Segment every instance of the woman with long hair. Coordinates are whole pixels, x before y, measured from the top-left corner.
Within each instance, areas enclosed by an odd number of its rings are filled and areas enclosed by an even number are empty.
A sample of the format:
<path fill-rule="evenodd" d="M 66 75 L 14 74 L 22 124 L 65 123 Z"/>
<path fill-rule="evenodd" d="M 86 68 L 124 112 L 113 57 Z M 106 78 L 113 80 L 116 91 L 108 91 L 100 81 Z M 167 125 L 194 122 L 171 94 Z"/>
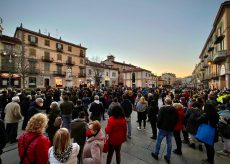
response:
<path fill-rule="evenodd" d="M 49 155 L 48 153 L 49 159 L 49 163 L 52 164 L 63 163 L 74 164 L 78 163 L 78 159 L 77 156 L 79 152 L 80 148 L 78 144 L 76 143 L 71 143 L 71 140 L 69 131 L 65 128 L 60 128 L 55 134 L 53 141 L 53 146 L 49 150 Z"/>
<path fill-rule="evenodd" d="M 148 104 L 144 97 L 142 96 L 137 104 L 136 108 L 137 112 L 138 118 L 139 127 L 136 128 L 139 130 L 141 130 L 141 125 L 143 120 L 143 126 L 145 130 L 146 126 L 147 112 L 147 110 Z"/>
<path fill-rule="evenodd" d="M 106 125 L 105 131 L 108 136 L 109 148 L 106 164 L 110 164 L 111 163 L 114 150 L 115 150 L 116 154 L 116 158 L 117 164 L 119 164 L 121 163 L 121 159 L 120 152 L 122 143 L 126 141 L 127 132 L 127 128 L 125 116 L 123 109 L 121 106 L 114 106 L 111 113 L 111 117 L 108 120 L 107 127 Z"/>
<path fill-rule="evenodd" d="M 26 128 L 26 132 L 22 133 L 18 141 L 18 150 L 20 159 L 20 163 L 27 164 L 33 163 L 36 164 L 47 163 L 48 161 L 48 150 L 50 146 L 50 142 L 48 138 L 43 134 L 47 125 L 48 119 L 46 115 L 47 114 L 38 113 L 31 117 L 31 118 L 28 123 Z"/>

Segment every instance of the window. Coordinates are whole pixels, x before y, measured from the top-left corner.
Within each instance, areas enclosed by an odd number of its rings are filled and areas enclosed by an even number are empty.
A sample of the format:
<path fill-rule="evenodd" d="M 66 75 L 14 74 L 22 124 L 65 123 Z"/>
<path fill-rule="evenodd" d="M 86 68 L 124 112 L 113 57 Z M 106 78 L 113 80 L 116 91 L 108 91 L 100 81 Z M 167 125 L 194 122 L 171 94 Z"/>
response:
<path fill-rule="evenodd" d="M 80 64 L 84 64 L 84 60 L 82 59 L 80 59 Z"/>
<path fill-rule="evenodd" d="M 109 74 L 110 73 L 106 72 L 106 76 L 109 76 Z"/>
<path fill-rule="evenodd" d="M 68 51 L 72 52 L 72 47 L 70 46 L 68 46 Z"/>
<path fill-rule="evenodd" d="M 62 55 L 61 54 L 57 54 L 57 60 L 62 60 Z"/>
<path fill-rule="evenodd" d="M 46 51 L 44 53 L 44 58 L 46 59 L 50 59 L 50 53 Z"/>
<path fill-rule="evenodd" d="M 92 70 L 90 68 L 89 70 L 89 75 L 93 74 L 92 73 Z"/>
<path fill-rule="evenodd" d="M 33 48 L 29 49 L 29 56 L 33 56 L 36 57 L 36 49 L 31 49 Z"/>
<path fill-rule="evenodd" d="M 50 63 L 46 62 L 44 64 L 44 70 L 45 72 L 49 72 L 50 70 Z"/>
<path fill-rule="evenodd" d="M 45 46 L 50 46 L 50 41 L 49 40 L 45 40 Z"/>
<path fill-rule="evenodd" d="M 61 65 L 57 65 L 57 73 L 61 74 L 62 70 L 62 66 Z"/>
<path fill-rule="evenodd" d="M 9 44 L 5 44 L 5 51 L 7 52 L 11 52 L 13 49 L 13 45 Z"/>
<path fill-rule="evenodd" d="M 146 74 L 146 78 L 148 76 L 147 72 Z"/>
<path fill-rule="evenodd" d="M 32 61 L 29 61 L 29 70 L 35 70 L 36 68 L 36 62 Z"/>
<path fill-rule="evenodd" d="M 63 45 L 60 43 L 56 43 L 56 47 L 58 51 L 62 51 L 63 49 Z"/>
<path fill-rule="evenodd" d="M 68 56 L 68 62 L 71 63 L 72 61 L 72 57 Z"/>
<path fill-rule="evenodd" d="M 116 77 L 116 73 L 114 72 L 112 72 L 112 77 Z"/>
<path fill-rule="evenodd" d="M 28 38 L 29 42 L 33 43 L 37 43 L 38 42 L 38 38 L 32 35 L 28 35 Z"/>
<path fill-rule="evenodd" d="M 29 87 L 36 87 L 36 77 L 29 77 Z"/>
<path fill-rule="evenodd" d="M 80 50 L 80 56 L 83 57 L 84 57 L 84 50 Z"/>

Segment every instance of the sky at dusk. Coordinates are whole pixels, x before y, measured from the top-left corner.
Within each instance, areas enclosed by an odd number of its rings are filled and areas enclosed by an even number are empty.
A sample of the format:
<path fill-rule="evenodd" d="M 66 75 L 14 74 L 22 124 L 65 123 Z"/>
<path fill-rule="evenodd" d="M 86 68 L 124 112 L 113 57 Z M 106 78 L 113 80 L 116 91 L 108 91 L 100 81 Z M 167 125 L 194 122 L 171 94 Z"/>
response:
<path fill-rule="evenodd" d="M 198 57 L 212 28 L 213 23 L 221 3 L 225 0 L 0 0 L 0 16 L 3 20 L 3 25 L 4 29 L 3 34 L 13 36 L 16 28 L 23 22 L 23 27 L 38 32 L 39 28 L 44 35 L 49 32 L 51 36 L 58 38 L 61 36 L 63 40 L 76 44 L 80 44 L 87 48 L 87 56 L 89 59 L 97 57 L 103 60 L 110 54 L 114 55 L 116 61 L 123 62 L 136 65 L 149 70 L 155 74 L 160 75 L 165 72 L 175 73 L 179 77 L 183 77 L 191 74 L 196 65 L 199 61 Z"/>

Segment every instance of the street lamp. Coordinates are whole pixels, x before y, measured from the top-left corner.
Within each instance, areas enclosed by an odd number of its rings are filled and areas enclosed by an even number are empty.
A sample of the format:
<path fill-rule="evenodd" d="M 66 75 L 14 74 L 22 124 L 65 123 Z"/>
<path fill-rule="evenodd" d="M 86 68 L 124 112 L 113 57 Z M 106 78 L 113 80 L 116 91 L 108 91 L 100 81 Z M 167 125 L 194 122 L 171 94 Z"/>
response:
<path fill-rule="evenodd" d="M 9 56 L 9 66 L 8 64 L 9 71 L 8 69 L 9 73 L 9 88 L 11 88 L 11 77 L 12 79 L 11 75 L 12 77 L 11 72 L 12 61 L 13 63 L 12 57 L 16 57 L 18 55 L 16 53 L 12 51 L 10 52 L 8 52 L 4 51 L 3 54 L 5 56 Z"/>

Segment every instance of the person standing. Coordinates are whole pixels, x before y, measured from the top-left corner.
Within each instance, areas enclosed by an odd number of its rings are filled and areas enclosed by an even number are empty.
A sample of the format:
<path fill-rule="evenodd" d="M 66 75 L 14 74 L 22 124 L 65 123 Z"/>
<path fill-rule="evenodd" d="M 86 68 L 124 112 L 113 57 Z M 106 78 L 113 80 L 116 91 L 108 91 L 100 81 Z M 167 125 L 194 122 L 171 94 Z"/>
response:
<path fill-rule="evenodd" d="M 56 118 L 61 116 L 60 110 L 58 106 L 58 103 L 57 102 L 53 102 L 51 103 L 49 108 L 51 109 L 49 114 L 48 117 L 49 121 L 48 122 L 48 126 L 46 130 L 47 133 L 51 143 L 53 143 L 53 138 L 57 130 L 61 128 L 59 127 L 62 125 L 55 125 L 55 120 L 58 119 Z"/>
<path fill-rule="evenodd" d="M 128 98 L 128 97 L 127 95 L 123 95 L 123 102 L 121 102 L 121 107 L 123 108 L 126 120 L 128 133 L 127 137 L 130 139 L 131 139 L 131 128 L 132 130 L 131 123 L 131 114 L 133 109 L 133 105 L 132 104 Z"/>
<path fill-rule="evenodd" d="M 29 120 L 28 115 L 31 102 L 32 98 L 32 96 L 31 95 L 27 95 L 23 101 L 21 105 L 21 108 L 22 114 L 24 117 L 22 126 L 22 130 L 26 130 L 25 129 Z"/>
<path fill-rule="evenodd" d="M 174 153 L 178 155 L 182 155 L 182 143 L 180 134 L 183 128 L 183 122 L 184 116 L 183 105 L 179 103 L 174 103 L 173 105 L 177 112 L 178 116 L 178 120 L 173 133 L 174 135 L 174 136 L 176 143 L 177 148 L 174 150 L 173 151 Z"/>
<path fill-rule="evenodd" d="M 151 125 L 152 131 L 152 136 L 149 138 L 153 139 L 156 139 L 157 137 L 157 128 L 156 124 L 157 120 L 157 115 L 159 110 L 158 103 L 154 98 L 150 103 L 148 107 L 148 117 Z"/>
<path fill-rule="evenodd" d="M 5 108 L 5 114 L 6 132 L 8 137 L 8 141 L 11 143 L 13 143 L 17 142 L 17 138 L 18 124 L 20 119 L 22 119 L 21 111 L 20 106 L 19 104 L 20 100 L 18 96 L 14 96 L 12 99 L 12 102 L 8 103 Z"/>
<path fill-rule="evenodd" d="M 3 152 L 3 148 L 5 147 L 7 140 L 7 135 L 5 130 L 5 126 L 3 120 L 0 119 L 0 164 L 2 164 L 1 155 Z"/>
<path fill-rule="evenodd" d="M 28 120 L 34 115 L 42 111 L 43 107 L 43 99 L 41 98 L 36 98 L 34 102 L 30 105 L 28 116 Z"/>
<path fill-rule="evenodd" d="M 3 90 L 5 91 L 2 91 L 2 95 L 0 97 L 0 105 L 1 119 L 4 120 L 5 116 L 5 115 L 4 111 L 5 107 L 9 101 L 9 98 L 7 94 L 7 91 Z"/>
<path fill-rule="evenodd" d="M 69 133 L 68 129 L 64 128 L 60 128 L 56 133 L 54 137 L 53 143 L 54 143 L 52 147 L 50 148 L 49 149 L 48 153 L 49 163 L 51 164 L 55 164 L 59 163 L 59 164 L 63 163 L 76 164 L 78 163 L 76 156 L 78 155 L 80 147 L 79 146 L 77 143 L 71 143 L 70 133 Z"/>
<path fill-rule="evenodd" d="M 211 145 L 204 143 L 205 145 L 207 155 L 207 159 L 202 160 L 202 164 L 214 164 L 214 158 L 215 154 L 214 145 L 215 142 L 218 142 L 218 137 L 217 126 L 219 119 L 219 115 L 218 115 L 216 107 L 214 105 L 216 104 L 206 103 L 204 106 L 204 111 L 205 113 L 201 115 L 198 119 L 198 123 L 201 124 L 203 123 L 208 124 L 214 128 L 215 128 L 215 134 L 214 143 Z"/>
<path fill-rule="evenodd" d="M 97 120 L 90 122 L 88 126 L 88 130 L 86 130 L 86 134 L 87 138 L 84 148 L 83 153 L 83 164 L 102 164 L 102 152 L 104 144 L 104 137 L 103 133 L 101 129 L 101 125 L 99 121 Z"/>
<path fill-rule="evenodd" d="M 139 127 L 136 128 L 139 130 L 141 130 L 141 125 L 143 120 L 143 126 L 145 130 L 146 126 L 147 112 L 147 110 L 148 104 L 144 97 L 142 96 L 137 104 L 136 108 L 137 112 L 138 118 Z"/>
<path fill-rule="evenodd" d="M 69 96 L 66 94 L 64 94 L 63 97 L 63 101 L 60 105 L 60 108 L 63 121 L 63 127 L 67 128 L 68 130 L 70 129 L 69 125 L 72 119 L 72 112 L 74 108 L 74 105 L 72 101 L 69 101 Z"/>
<path fill-rule="evenodd" d="M 99 100 L 99 96 L 97 95 L 95 95 L 94 100 L 95 101 L 91 103 L 89 108 L 89 112 L 91 112 L 91 114 L 90 118 L 93 122 L 94 121 L 96 120 L 101 121 L 101 113 L 102 113 L 104 109 L 103 105 Z"/>
<path fill-rule="evenodd" d="M 75 139 L 74 140 L 74 142 L 78 143 L 80 147 L 80 150 L 78 156 L 78 160 L 80 164 L 82 164 L 82 154 L 86 139 L 86 132 L 87 124 L 85 120 L 85 117 L 86 115 L 84 111 L 81 111 L 79 114 L 79 118 L 75 118 L 75 119 L 71 121 L 70 126 L 71 138 Z"/>
<path fill-rule="evenodd" d="M 172 144 L 172 139 L 173 131 L 175 127 L 178 120 L 178 116 L 176 110 L 172 105 L 172 101 L 171 98 L 167 97 L 166 97 L 164 101 L 165 101 L 165 105 L 160 108 L 157 121 L 157 126 L 159 130 L 156 143 L 155 150 L 151 154 L 154 159 L 158 160 L 159 150 L 160 152 L 161 143 L 164 137 L 166 137 L 167 151 L 167 155 L 164 156 L 164 160 L 165 159 L 167 163 L 170 163 L 171 154 Z"/>
<path fill-rule="evenodd" d="M 46 115 L 47 114 L 39 113 L 33 116 L 29 121 L 26 128 L 26 132 L 22 133 L 19 138 L 18 145 L 18 151 L 20 159 L 20 163 L 27 164 L 33 163 L 36 164 L 44 164 L 48 163 L 48 152 L 50 145 L 50 143 L 49 138 L 44 135 L 45 129 L 47 125 L 48 119 Z"/>
<path fill-rule="evenodd" d="M 116 160 L 117 164 L 120 164 L 121 162 L 121 157 L 120 152 L 122 144 L 122 143 L 126 141 L 127 129 L 126 121 L 125 116 L 123 110 L 120 106 L 114 106 L 112 111 L 111 116 L 108 120 L 108 122 L 105 128 L 105 131 L 108 136 L 109 148 L 108 154 L 107 157 L 106 164 L 110 164 L 111 163 L 114 150 L 115 150 L 116 154 Z"/>

